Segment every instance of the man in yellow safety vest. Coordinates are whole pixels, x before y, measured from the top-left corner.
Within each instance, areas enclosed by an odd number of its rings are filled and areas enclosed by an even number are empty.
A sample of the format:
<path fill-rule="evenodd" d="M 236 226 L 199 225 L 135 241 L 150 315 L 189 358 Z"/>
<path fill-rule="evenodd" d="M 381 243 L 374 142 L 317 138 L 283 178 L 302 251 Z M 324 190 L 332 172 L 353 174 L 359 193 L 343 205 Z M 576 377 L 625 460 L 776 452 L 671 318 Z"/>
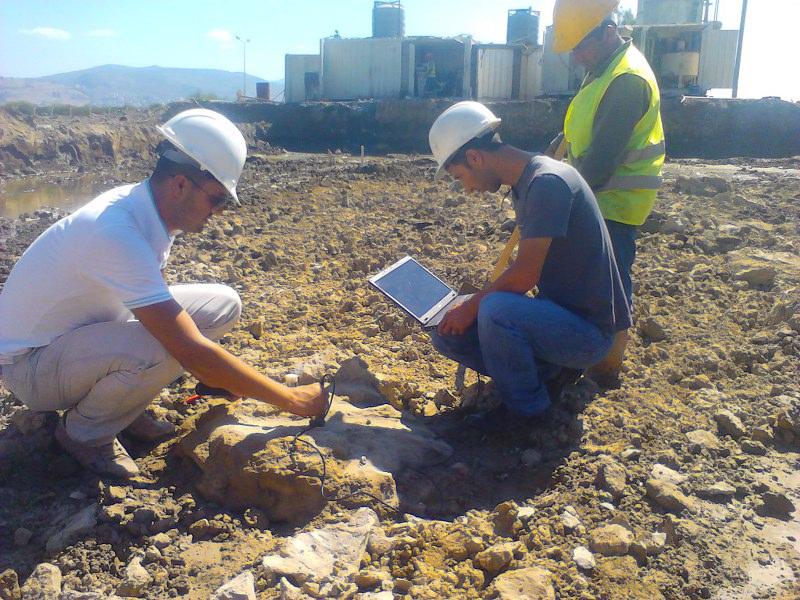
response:
<path fill-rule="evenodd" d="M 631 269 L 635 256 L 638 227 L 645 222 L 654 204 L 661 181 L 662 166 L 665 158 L 665 143 L 660 111 L 660 94 L 656 78 L 646 59 L 630 40 L 621 38 L 612 15 L 620 0 L 557 0 L 554 9 L 554 52 L 571 52 L 572 59 L 587 70 L 586 77 L 567 111 L 563 132 L 551 145 L 547 152 L 552 155 L 558 146 L 565 148 L 567 161 L 578 170 L 594 191 L 609 232 L 628 302 L 632 305 Z M 608 385 L 617 382 L 628 337 L 627 331 L 618 332 L 614 345 L 606 358 L 589 370 L 589 375 L 599 383 Z"/>

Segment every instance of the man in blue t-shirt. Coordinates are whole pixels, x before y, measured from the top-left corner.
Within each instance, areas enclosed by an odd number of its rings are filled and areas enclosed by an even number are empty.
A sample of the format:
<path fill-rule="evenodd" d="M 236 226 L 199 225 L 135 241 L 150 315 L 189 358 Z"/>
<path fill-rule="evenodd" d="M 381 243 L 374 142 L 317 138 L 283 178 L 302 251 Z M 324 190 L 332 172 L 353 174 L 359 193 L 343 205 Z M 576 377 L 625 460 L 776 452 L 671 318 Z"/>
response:
<path fill-rule="evenodd" d="M 514 207 L 521 236 L 517 258 L 495 281 L 465 302 L 449 311 L 432 337 L 434 346 L 442 353 L 478 372 L 491 375 L 504 401 L 500 408 L 474 421 L 490 429 L 512 418 L 536 417 L 545 412 L 555 398 L 551 396 L 547 386 L 562 378 L 566 370 L 582 370 L 603 358 L 612 345 L 615 333 L 631 326 L 631 316 L 604 221 L 592 191 L 574 168 L 541 155 L 531 154 L 502 142 L 497 132 L 501 120 L 480 103 L 468 101 L 451 106 L 434 123 L 429 133 L 430 146 L 439 165 L 437 179 L 446 172 L 462 183 L 466 191 L 496 191 L 503 185 L 512 186 Z M 535 287 L 539 290 L 535 297 L 525 295 Z"/>

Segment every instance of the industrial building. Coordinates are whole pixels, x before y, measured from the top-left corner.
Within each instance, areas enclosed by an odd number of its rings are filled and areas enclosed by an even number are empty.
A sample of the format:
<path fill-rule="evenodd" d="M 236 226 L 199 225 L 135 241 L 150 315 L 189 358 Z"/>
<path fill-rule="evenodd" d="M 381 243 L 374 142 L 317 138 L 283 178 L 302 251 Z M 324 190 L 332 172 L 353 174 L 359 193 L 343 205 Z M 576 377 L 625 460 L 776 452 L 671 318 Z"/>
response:
<path fill-rule="evenodd" d="M 405 13 L 401 1 L 376 1 L 373 7 L 373 37 L 350 39 L 336 36 L 321 39 L 319 55 L 286 55 L 285 72 L 285 101 L 289 103 L 317 100 L 350 100 L 364 98 L 471 97 L 484 100 L 501 99 L 530 99 L 541 93 L 541 46 L 539 42 L 539 14 L 529 9 L 509 11 L 507 44 L 479 44 L 471 36 L 441 37 L 405 35 Z"/>
<path fill-rule="evenodd" d="M 570 94 L 577 90 L 584 75 L 582 69 L 570 63 L 570 54 L 555 54 L 552 50 L 552 27 L 545 31 L 544 44 L 540 43 L 539 13 L 528 8 L 508 11 L 506 44 L 482 44 L 468 35 L 448 37 L 405 36 L 405 9 L 400 1 L 375 1 L 372 13 L 372 37 L 355 39 L 336 36 L 321 39 L 319 55 L 285 55 L 285 103 L 321 100 L 389 99 L 430 97 L 473 98 L 479 100 L 525 100 L 544 95 Z M 738 31 L 721 29 L 721 23 L 709 19 L 709 3 L 705 0 L 639 0 L 636 24 L 626 26 L 627 32 L 650 61 L 664 93 L 700 95 L 711 89 L 732 87 Z"/>

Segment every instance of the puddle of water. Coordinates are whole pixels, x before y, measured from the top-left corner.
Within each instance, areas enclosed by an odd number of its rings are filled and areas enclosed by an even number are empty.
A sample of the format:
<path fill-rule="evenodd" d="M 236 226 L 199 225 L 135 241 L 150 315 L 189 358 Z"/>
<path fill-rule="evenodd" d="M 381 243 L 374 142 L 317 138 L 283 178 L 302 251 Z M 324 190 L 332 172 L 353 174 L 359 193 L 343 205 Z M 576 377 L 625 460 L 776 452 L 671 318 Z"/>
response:
<path fill-rule="evenodd" d="M 108 186 L 98 174 L 90 174 L 57 182 L 39 177 L 27 178 L 10 181 L 0 185 L 0 216 L 12 219 L 45 207 L 55 207 L 70 211 L 82 206 L 104 190 Z"/>

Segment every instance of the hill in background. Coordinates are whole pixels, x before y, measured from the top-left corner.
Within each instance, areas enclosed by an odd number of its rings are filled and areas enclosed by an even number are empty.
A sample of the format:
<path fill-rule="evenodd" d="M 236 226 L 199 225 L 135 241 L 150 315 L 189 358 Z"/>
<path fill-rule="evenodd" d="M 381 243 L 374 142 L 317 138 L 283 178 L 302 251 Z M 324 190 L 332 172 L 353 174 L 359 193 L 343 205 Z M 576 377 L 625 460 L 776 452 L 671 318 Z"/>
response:
<path fill-rule="evenodd" d="M 155 66 L 137 68 L 118 65 L 105 65 L 83 70 L 35 78 L 12 78 L 0 77 L 0 103 L 15 101 L 25 101 L 37 104 L 61 104 L 111 106 L 123 105 L 142 106 L 158 103 L 165 103 L 196 96 L 215 97 L 222 100 L 234 100 L 238 90 L 242 90 L 242 73 L 208 69 L 167 68 Z M 248 74 L 247 79 L 247 96 L 255 96 L 256 84 L 265 80 Z M 283 81 L 271 82 L 271 99 L 283 98 Z"/>

